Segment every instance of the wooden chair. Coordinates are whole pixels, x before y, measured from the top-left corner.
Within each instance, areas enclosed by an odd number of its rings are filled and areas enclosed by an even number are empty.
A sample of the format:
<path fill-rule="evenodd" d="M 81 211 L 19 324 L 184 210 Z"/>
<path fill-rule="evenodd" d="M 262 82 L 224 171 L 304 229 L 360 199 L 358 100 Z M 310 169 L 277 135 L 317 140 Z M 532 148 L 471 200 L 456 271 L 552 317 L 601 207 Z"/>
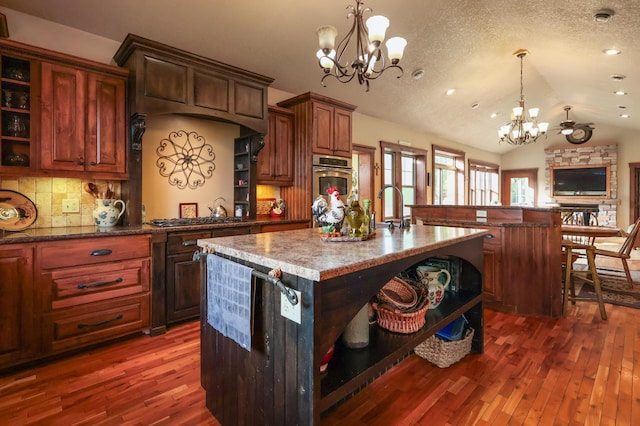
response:
<path fill-rule="evenodd" d="M 623 243 L 618 251 L 615 251 L 595 248 L 594 253 L 597 256 L 602 256 L 620 259 L 622 263 L 629 288 L 633 288 L 633 281 L 631 277 L 629 267 L 627 261 L 631 256 L 631 251 L 633 250 L 635 241 L 639 231 L 640 231 L 640 217 L 634 224 Z M 604 270 L 606 268 L 600 268 Z"/>
<path fill-rule="evenodd" d="M 574 305 L 576 301 L 593 302 L 597 302 L 599 306 L 600 314 L 603 320 L 607 319 L 602 292 L 600 279 L 595 264 L 595 246 L 575 243 L 567 240 L 562 241 L 563 254 L 566 256 L 564 265 L 563 316 L 565 316 L 567 311 L 567 305 L 571 301 Z M 596 294 L 596 300 L 583 297 L 577 297 L 575 293 L 575 285 L 574 278 L 578 277 L 583 281 L 591 283 L 594 287 Z M 574 265 L 577 251 L 586 254 L 588 270 L 578 270 L 574 269 Z"/>
<path fill-rule="evenodd" d="M 565 224 L 588 226 L 598 226 L 598 215 L 593 213 L 572 212 L 562 214 L 562 223 Z M 584 245 L 594 245 L 595 237 L 579 235 L 563 235 L 563 239 L 576 243 Z"/>

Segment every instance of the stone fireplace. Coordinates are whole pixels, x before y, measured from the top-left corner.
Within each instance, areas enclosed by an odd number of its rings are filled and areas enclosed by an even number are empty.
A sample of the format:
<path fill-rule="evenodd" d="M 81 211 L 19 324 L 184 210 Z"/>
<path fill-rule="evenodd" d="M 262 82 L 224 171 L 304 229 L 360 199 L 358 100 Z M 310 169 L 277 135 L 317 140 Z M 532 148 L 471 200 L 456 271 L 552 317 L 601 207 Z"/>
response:
<path fill-rule="evenodd" d="M 618 203 L 617 190 L 617 144 L 610 145 L 584 146 L 567 148 L 545 149 L 545 190 L 551 202 L 560 206 L 575 207 L 583 206 L 587 208 L 598 208 L 598 224 L 604 226 L 616 226 L 617 207 Z M 571 166 L 587 166 L 609 165 L 610 181 L 610 188 L 608 197 L 552 197 L 550 172 L 552 167 Z"/>

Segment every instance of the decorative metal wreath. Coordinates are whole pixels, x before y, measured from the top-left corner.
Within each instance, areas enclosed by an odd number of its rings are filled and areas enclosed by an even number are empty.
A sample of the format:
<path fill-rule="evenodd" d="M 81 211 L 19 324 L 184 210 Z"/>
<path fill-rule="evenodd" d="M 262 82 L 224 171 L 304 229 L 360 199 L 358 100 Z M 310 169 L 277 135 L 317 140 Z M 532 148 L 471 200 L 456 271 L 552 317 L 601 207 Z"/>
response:
<path fill-rule="evenodd" d="M 170 184 L 182 189 L 186 188 L 195 189 L 199 186 L 203 186 L 206 179 L 211 177 L 215 168 L 213 147 L 205 142 L 204 137 L 200 136 L 195 132 L 188 132 L 180 130 L 169 134 L 168 139 L 162 139 L 156 151 L 159 157 L 156 162 L 161 176 L 167 177 Z"/>

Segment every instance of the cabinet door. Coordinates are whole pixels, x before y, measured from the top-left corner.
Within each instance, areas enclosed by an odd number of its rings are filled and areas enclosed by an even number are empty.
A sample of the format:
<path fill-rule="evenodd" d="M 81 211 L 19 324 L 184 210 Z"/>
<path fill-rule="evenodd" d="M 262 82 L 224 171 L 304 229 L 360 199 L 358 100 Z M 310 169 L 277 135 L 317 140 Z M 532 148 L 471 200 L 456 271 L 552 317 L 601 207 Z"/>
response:
<path fill-rule="evenodd" d="M 41 81 L 41 169 L 73 171 L 85 171 L 85 154 L 86 90 L 85 73 L 76 69 L 55 64 L 43 63 Z"/>
<path fill-rule="evenodd" d="M 282 185 L 286 184 L 291 185 L 293 182 L 293 165 L 294 161 L 293 152 L 293 120 L 291 116 L 277 115 L 274 120 L 275 134 L 274 154 L 272 158 L 274 175 L 277 181 Z"/>
<path fill-rule="evenodd" d="M 334 108 L 325 104 L 314 102 L 313 105 L 313 136 L 312 140 L 314 153 L 321 154 L 333 155 L 334 126 Z"/>
<path fill-rule="evenodd" d="M 35 351 L 34 342 L 38 341 L 36 322 L 34 316 L 33 301 L 34 297 L 33 288 L 33 248 L 29 246 L 10 246 L 0 247 L 0 299 L 0 368 L 16 363 Z"/>
<path fill-rule="evenodd" d="M 200 313 L 200 263 L 197 261 L 193 261 L 193 253 L 182 253 L 175 255 L 169 255 L 167 259 L 167 297 L 166 302 L 167 308 L 166 317 L 168 323 L 179 321 L 191 318 L 197 318 Z"/>
<path fill-rule="evenodd" d="M 269 128 L 268 132 L 264 137 L 264 146 L 258 153 L 257 161 L 256 182 L 259 184 L 273 184 L 274 178 L 273 163 L 274 165 L 274 157 L 276 154 L 275 145 L 277 140 L 276 131 L 276 115 L 269 110 Z"/>
<path fill-rule="evenodd" d="M 503 303 L 503 292 L 501 276 L 502 266 L 502 233 L 500 228 L 489 228 L 492 236 L 485 236 L 483 247 L 484 260 L 483 289 L 486 301 L 490 302 Z"/>
<path fill-rule="evenodd" d="M 350 111 L 346 111 L 337 108 L 335 109 L 334 124 L 333 156 L 334 155 L 346 157 L 351 157 L 352 151 L 352 136 L 351 117 L 352 115 Z"/>
<path fill-rule="evenodd" d="M 126 170 L 125 153 L 125 80 L 93 73 L 88 73 L 88 95 L 87 138 L 86 155 L 87 159 L 86 168 L 87 172 L 102 172 L 124 174 Z"/>
<path fill-rule="evenodd" d="M 293 114 L 289 113 L 280 113 L 275 109 L 269 108 L 269 131 L 264 140 L 265 145 L 258 155 L 257 170 L 257 183 L 284 186 L 293 185 L 293 165 L 294 161 L 293 154 Z"/>

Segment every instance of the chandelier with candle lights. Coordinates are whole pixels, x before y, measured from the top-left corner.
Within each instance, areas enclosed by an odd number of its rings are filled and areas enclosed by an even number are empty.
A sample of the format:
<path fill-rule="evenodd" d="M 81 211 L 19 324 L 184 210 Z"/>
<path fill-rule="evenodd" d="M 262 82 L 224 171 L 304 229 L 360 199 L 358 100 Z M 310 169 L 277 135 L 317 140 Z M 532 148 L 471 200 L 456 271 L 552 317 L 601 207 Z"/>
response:
<path fill-rule="evenodd" d="M 519 106 L 512 109 L 511 118 L 511 122 L 502 126 L 498 132 L 501 142 L 505 142 L 515 145 L 524 145 L 534 142 L 542 135 L 546 133 L 549 124 L 545 122 L 537 122 L 539 108 L 531 108 L 525 111 L 525 102 L 523 92 L 523 59 L 529 52 L 523 49 L 520 49 L 512 54 L 520 59 L 520 97 Z"/>
<path fill-rule="evenodd" d="M 400 73 L 399 78 L 403 75 L 403 70 L 398 64 L 402 57 L 407 41 L 401 37 L 394 37 L 387 40 L 386 44 L 388 60 L 384 56 L 381 45 L 384 40 L 389 21 L 386 17 L 379 15 L 369 17 L 365 23 L 363 15 L 373 11 L 360 0 L 356 0 L 355 7 L 349 4 L 347 18 L 353 18 L 353 23 L 350 30 L 342 41 L 335 48 L 335 41 L 337 34 L 337 29 L 330 25 L 321 26 L 317 30 L 320 48 L 316 55 L 325 74 L 320 81 L 324 87 L 326 78 L 331 76 L 343 83 L 347 83 L 356 78 L 359 84 L 367 86 L 365 91 L 369 91 L 369 82 L 376 79 L 386 70 L 390 68 L 397 68 Z"/>

